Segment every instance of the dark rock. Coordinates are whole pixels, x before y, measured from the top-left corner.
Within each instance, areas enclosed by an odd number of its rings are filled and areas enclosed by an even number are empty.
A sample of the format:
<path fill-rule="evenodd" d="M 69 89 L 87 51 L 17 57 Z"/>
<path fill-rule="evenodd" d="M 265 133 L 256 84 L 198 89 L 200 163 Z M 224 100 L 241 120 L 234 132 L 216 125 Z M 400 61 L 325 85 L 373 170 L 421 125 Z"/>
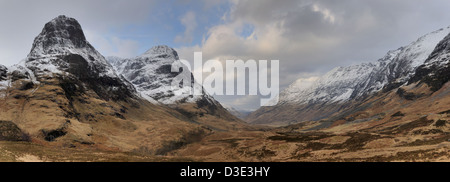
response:
<path fill-rule="evenodd" d="M 33 88 L 34 86 L 33 82 L 25 82 L 23 83 L 22 83 L 21 87 L 18 89 L 23 90 L 28 90 Z"/>
<path fill-rule="evenodd" d="M 114 115 L 115 117 L 125 120 L 126 119 L 122 114 L 115 112 Z"/>
<path fill-rule="evenodd" d="M 66 135 L 67 133 L 67 129 L 69 124 L 71 123 L 70 120 L 67 120 L 61 127 L 57 129 L 51 130 L 42 129 L 41 131 L 44 136 L 44 139 L 47 141 L 51 142 L 58 138 Z"/>
<path fill-rule="evenodd" d="M 18 94 L 16 95 L 14 95 L 13 98 L 18 99 L 25 99 L 28 97 L 26 95 Z"/>
<path fill-rule="evenodd" d="M 0 141 L 30 141 L 30 137 L 25 133 L 14 123 L 10 121 L 0 121 Z"/>
<path fill-rule="evenodd" d="M 400 111 L 397 112 L 390 116 L 393 117 L 402 117 L 406 115 L 404 114 Z"/>
<path fill-rule="evenodd" d="M 171 71 L 172 67 L 171 65 L 164 65 L 160 66 L 157 70 L 156 68 L 156 73 L 159 74 L 167 74 L 172 76 L 173 77 L 177 76 L 180 73 L 176 72 L 173 72 Z"/>
<path fill-rule="evenodd" d="M 32 50 L 33 50 L 38 46 L 43 46 L 43 50 L 45 54 L 53 54 L 58 53 L 57 51 L 58 47 L 53 48 L 53 46 L 62 44 L 64 42 L 61 42 L 62 39 L 70 41 L 76 48 L 80 48 L 84 47 L 88 45 L 84 34 L 80 25 L 77 20 L 61 15 L 46 24 L 43 29 L 41 34 L 35 39 Z M 32 52 L 31 56 L 36 56 Z"/>
<path fill-rule="evenodd" d="M 21 79 L 25 79 L 29 78 L 29 74 L 28 72 L 24 73 L 21 72 L 17 70 L 16 70 L 12 72 L 11 75 L 11 81 L 14 82 Z"/>
<path fill-rule="evenodd" d="M 444 111 L 437 113 L 440 114 L 450 114 L 450 110 L 446 110 L 448 111 Z"/>
<path fill-rule="evenodd" d="M 408 92 L 401 88 L 399 88 L 396 93 L 402 98 L 406 99 L 407 100 L 413 100 L 417 98 L 417 96 L 415 94 L 411 93 Z"/>
<path fill-rule="evenodd" d="M 436 91 L 443 87 L 442 86 L 450 80 L 450 61 L 446 64 L 441 64 L 448 61 L 450 52 L 450 35 L 447 35 L 436 47 L 429 57 L 425 62 L 425 64 L 420 66 L 416 71 L 414 76 L 407 82 L 412 83 L 419 81 L 421 83 L 425 83 L 431 87 L 430 91 Z"/>
<path fill-rule="evenodd" d="M 446 126 L 447 121 L 445 120 L 438 120 L 437 122 L 436 120 L 435 126 L 437 127 L 441 127 Z"/>
<path fill-rule="evenodd" d="M 6 67 L 2 65 L 0 65 L 0 81 L 6 80 L 7 78 L 7 71 L 8 71 Z"/>

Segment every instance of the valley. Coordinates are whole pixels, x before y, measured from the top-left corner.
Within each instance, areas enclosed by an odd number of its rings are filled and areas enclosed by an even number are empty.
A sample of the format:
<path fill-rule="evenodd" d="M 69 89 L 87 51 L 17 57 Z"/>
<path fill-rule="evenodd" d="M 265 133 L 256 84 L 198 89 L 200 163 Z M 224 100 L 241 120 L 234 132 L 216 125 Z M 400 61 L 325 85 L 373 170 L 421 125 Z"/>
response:
<path fill-rule="evenodd" d="M 202 95 L 176 94 L 170 83 L 178 76 L 170 71 L 170 65 L 179 62 L 177 51 L 167 46 L 155 46 L 136 58 L 104 57 L 87 41 L 80 24 L 75 19 L 61 15 L 47 23 L 32 44 L 32 49 L 26 59 L 10 67 L 0 65 L 0 162 L 104 162 L 176 162 L 342 162 L 450 161 L 450 84 L 449 80 L 450 64 L 450 28 L 441 29 L 423 36 L 411 44 L 389 52 L 382 58 L 374 62 L 335 68 L 308 86 L 302 85 L 301 81 L 294 83 L 280 94 L 280 101 L 276 106 L 262 107 L 248 115 L 224 106 L 205 91 Z M 203 91 L 202 85 L 194 81 L 187 85 Z"/>

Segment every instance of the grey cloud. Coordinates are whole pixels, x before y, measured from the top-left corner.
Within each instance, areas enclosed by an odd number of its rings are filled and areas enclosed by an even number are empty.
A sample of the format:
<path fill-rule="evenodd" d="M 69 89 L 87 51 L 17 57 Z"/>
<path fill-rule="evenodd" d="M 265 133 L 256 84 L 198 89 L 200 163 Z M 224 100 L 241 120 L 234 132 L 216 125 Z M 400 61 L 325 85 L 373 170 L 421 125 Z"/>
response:
<path fill-rule="evenodd" d="M 297 79 L 296 75 L 304 75 L 308 73 L 324 73 L 337 66 L 345 66 L 362 62 L 374 61 L 383 56 L 388 51 L 410 43 L 422 35 L 450 25 L 450 1 L 440 0 L 423 1 L 419 0 L 379 0 L 375 1 L 369 0 L 319 0 L 315 1 L 303 0 L 291 0 L 281 1 L 261 0 L 257 2 L 246 0 L 235 1 L 227 17 L 229 27 L 241 22 L 254 24 L 256 32 L 263 32 L 273 25 L 279 26 L 282 35 L 272 43 L 280 42 L 284 45 L 278 46 L 276 50 L 269 53 L 256 48 L 246 47 L 248 41 L 244 39 L 223 39 L 224 43 L 208 44 L 208 38 L 205 44 L 200 46 L 205 56 L 216 57 L 239 56 L 257 59 L 280 59 L 280 75 L 281 87 L 284 88 Z M 235 98 L 221 98 L 219 99 L 228 102 Z M 253 107 L 260 105 L 254 100 Z M 207 46 L 219 46 L 215 49 Z M 208 54 L 207 50 L 215 50 Z M 334 21 L 330 21 L 330 15 Z"/>
<path fill-rule="evenodd" d="M 286 87 L 300 76 L 322 74 L 337 66 L 343 66 L 363 62 L 374 61 L 384 55 L 387 51 L 408 44 L 424 34 L 450 25 L 450 1 L 444 0 L 338 0 L 285 0 L 281 1 L 271 0 L 260 0 L 256 1 L 242 0 L 233 0 L 231 9 L 223 16 L 227 19 L 215 27 L 210 28 L 210 32 L 214 32 L 215 28 L 222 26 L 237 28 L 239 23 L 249 23 L 254 25 L 256 32 L 269 35 L 266 31 L 273 30 L 281 31 L 276 40 L 267 40 L 275 45 L 269 50 L 251 46 L 258 46 L 243 38 L 235 37 L 218 42 L 188 47 L 179 47 L 180 56 L 192 61 L 193 50 L 203 51 L 205 60 L 217 57 L 242 57 L 242 59 L 280 59 L 281 79 L 281 89 Z M 27 55 L 34 37 L 41 31 L 43 24 L 60 14 L 64 14 L 77 18 L 88 33 L 99 34 L 106 31 L 110 27 L 120 27 L 129 24 L 145 24 L 148 18 L 156 19 L 164 14 L 151 15 L 151 10 L 155 5 L 155 1 L 139 0 L 128 1 L 114 0 L 89 0 L 71 1 L 67 0 L 29 1 L 0 0 L 0 21 L 3 25 L 0 31 L 0 64 L 10 65 L 16 63 Z M 215 0 L 204 3 L 204 11 L 214 11 L 214 6 L 225 4 Z M 257 99 L 249 100 L 245 107 L 258 106 Z M 326 21 L 326 9 L 334 18 L 334 22 Z M 219 100 L 231 103 L 238 98 L 220 98 Z M 205 42 L 212 38 L 205 34 Z M 178 3 L 188 3 L 193 1 L 186 0 Z M 317 11 L 318 6 L 323 12 Z"/>

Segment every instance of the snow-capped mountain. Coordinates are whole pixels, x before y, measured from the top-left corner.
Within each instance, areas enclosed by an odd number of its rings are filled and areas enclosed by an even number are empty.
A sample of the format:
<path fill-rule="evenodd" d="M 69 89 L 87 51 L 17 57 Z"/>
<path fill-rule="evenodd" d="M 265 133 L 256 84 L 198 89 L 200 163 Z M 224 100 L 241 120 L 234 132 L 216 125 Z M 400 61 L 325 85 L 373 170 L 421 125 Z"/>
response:
<path fill-rule="evenodd" d="M 430 55 L 423 65 L 419 66 L 415 74 L 409 81 L 409 83 L 413 83 L 419 81 L 425 82 L 430 86 L 432 91 L 436 91 L 440 89 L 450 78 L 450 33 L 437 45 L 435 49 Z"/>
<path fill-rule="evenodd" d="M 141 97 L 133 85 L 113 68 L 107 61 L 86 39 L 79 23 L 75 19 L 64 16 L 59 16 L 46 24 L 42 31 L 35 39 L 31 50 L 27 57 L 19 63 L 10 67 L 0 66 L 0 115 L 2 120 L 11 122 L 39 143 L 48 142 L 55 142 L 55 146 L 74 147 L 85 146 L 127 151 L 139 151 L 143 149 L 147 153 L 156 154 L 167 153 L 171 141 L 182 141 L 191 133 L 200 132 L 201 137 L 215 128 L 220 131 L 245 127 L 240 121 L 230 114 L 217 102 L 206 96 L 202 96 L 192 104 L 178 104 L 174 107 L 157 104 L 152 104 Z M 171 79 L 167 66 L 172 61 L 178 59 L 176 52 L 167 48 L 159 47 L 151 50 L 139 57 L 135 64 L 151 65 L 145 68 L 155 68 L 151 77 L 144 77 L 142 81 L 152 78 L 147 84 L 152 85 L 154 80 L 156 84 L 163 85 Z M 154 64 L 150 62 L 159 62 Z"/>
<path fill-rule="evenodd" d="M 171 47 L 159 45 L 161 46 L 156 46 L 150 49 L 143 54 L 137 57 L 129 59 L 123 59 L 116 57 L 107 57 L 108 61 L 112 64 L 119 74 L 121 74 L 136 87 L 137 91 L 145 98 L 151 101 L 154 100 L 164 104 L 193 103 L 203 99 L 208 102 L 214 104 L 219 104 L 211 96 L 204 92 L 204 95 L 194 95 L 187 91 L 192 88 L 203 90 L 201 85 L 194 81 L 192 74 L 190 74 L 192 82 L 190 87 L 184 87 L 180 88 L 172 86 L 172 82 L 175 77 L 181 73 L 171 71 L 172 65 L 176 64 L 186 70 L 189 69 L 180 62 L 177 52 Z"/>
<path fill-rule="evenodd" d="M 16 74 L 29 76 L 32 81 L 37 82 L 49 77 L 72 77 L 84 83 L 84 86 L 88 87 L 96 92 L 98 96 L 107 99 L 121 99 L 127 97 L 134 97 L 135 92 L 134 87 L 123 78 L 117 75 L 112 67 L 106 60 L 86 39 L 80 24 L 74 19 L 61 15 L 47 23 L 40 34 L 35 38 L 32 48 L 26 59 L 13 67 L 10 71 L 12 73 L 16 72 Z"/>
<path fill-rule="evenodd" d="M 269 116 L 276 115 L 282 117 L 277 112 L 288 112 L 279 110 L 279 108 L 289 109 L 288 105 L 296 111 L 289 114 L 295 113 L 298 114 L 299 119 L 286 119 L 290 116 L 284 119 L 289 121 L 316 120 L 324 118 L 345 108 L 345 105 L 355 101 L 361 100 L 381 90 L 388 91 L 405 84 L 414 76 L 418 67 L 425 63 L 427 59 L 441 40 L 450 33 L 450 26 L 430 33 L 422 37 L 408 45 L 395 50 L 390 51 L 382 58 L 374 62 L 355 65 L 344 67 L 337 67 L 324 75 L 316 79 L 311 83 L 304 85 L 304 79 L 299 79 L 282 92 L 279 97 L 279 104 L 271 109 L 267 108 L 263 108 L 251 114 L 249 121 L 254 122 L 270 122 Z M 319 110 L 322 112 L 313 113 Z M 325 109 L 327 107 L 331 108 Z"/>
<path fill-rule="evenodd" d="M 389 84 L 395 84 L 400 85 L 405 83 L 414 74 L 417 67 L 424 63 L 427 58 L 432 52 L 441 39 L 450 33 L 450 27 L 439 30 L 426 35 L 420 38 L 416 41 L 405 47 L 400 48 L 396 50 L 390 51 L 381 59 L 372 63 L 364 63 L 347 67 L 339 67 L 334 69 L 321 77 L 308 87 L 304 87 L 295 83 L 289 86 L 286 90 L 281 93 L 280 98 L 281 103 L 286 102 L 300 104 L 304 104 L 318 102 L 326 103 L 343 102 L 353 99 L 357 99 L 375 92 L 379 91 Z M 296 82 L 301 84 L 303 82 Z"/>
<path fill-rule="evenodd" d="M 64 16 L 59 16 L 46 24 L 42 31 L 35 39 L 30 53 L 27 58 L 26 66 L 30 68 L 35 68 L 42 72 L 50 71 L 54 73 L 57 73 L 61 71 L 66 71 L 70 66 L 71 62 L 64 61 L 61 57 L 72 55 L 77 55 L 84 59 L 88 67 L 95 70 L 100 76 L 119 77 L 114 73 L 113 69 L 106 60 L 86 39 L 80 24 L 75 19 Z"/>
<path fill-rule="evenodd" d="M 182 69 L 178 70 L 184 72 L 189 70 L 179 59 L 177 52 L 172 48 L 160 45 L 150 49 L 143 54 L 134 58 L 123 59 L 116 57 L 107 57 L 108 61 L 112 64 L 116 71 L 133 84 L 140 96 L 153 103 L 166 105 L 176 110 L 189 118 L 212 127 L 225 129 L 234 128 L 236 124 L 242 122 L 227 111 L 222 105 L 206 92 L 200 84 L 196 82 L 192 73 L 184 74 L 180 74 L 180 72 L 171 72 L 173 64 Z M 188 80 L 187 76 L 190 76 L 191 84 L 179 84 L 176 86 L 172 86 L 172 82 L 182 76 L 184 80 Z M 193 94 L 192 90 L 203 90 L 202 94 L 197 95 Z"/>

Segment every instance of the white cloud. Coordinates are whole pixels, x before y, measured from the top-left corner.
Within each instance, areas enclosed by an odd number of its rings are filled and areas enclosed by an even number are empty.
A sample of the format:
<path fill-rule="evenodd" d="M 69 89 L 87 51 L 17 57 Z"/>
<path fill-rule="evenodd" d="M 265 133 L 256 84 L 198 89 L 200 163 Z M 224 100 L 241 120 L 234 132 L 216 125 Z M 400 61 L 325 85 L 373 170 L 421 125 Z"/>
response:
<path fill-rule="evenodd" d="M 323 8 L 316 4 L 313 4 L 312 7 L 313 11 L 316 12 L 320 12 L 323 16 L 323 17 L 325 20 L 330 22 L 331 23 L 335 23 L 335 19 L 336 20 L 334 13 L 333 15 L 330 10 L 326 8 Z"/>
<path fill-rule="evenodd" d="M 79 20 L 87 34 L 88 39 L 103 55 L 133 56 L 138 54 L 133 50 L 143 49 L 139 44 L 118 34 L 111 34 L 111 29 L 125 31 L 124 27 L 128 25 L 146 25 L 150 20 L 161 20 L 157 25 L 172 27 L 179 23 L 185 27 L 176 37 L 164 38 L 168 41 L 174 40 L 184 46 L 176 48 L 181 58 L 193 61 L 193 51 L 203 51 L 204 61 L 214 58 L 223 59 L 256 59 L 280 59 L 280 84 L 283 89 L 306 73 L 322 74 L 337 66 L 345 66 L 353 63 L 377 60 L 388 51 L 407 44 L 424 34 L 449 25 L 450 13 L 450 1 L 440 0 L 425 1 L 421 0 L 357 0 L 343 0 L 339 1 L 327 0 L 258 0 L 258 2 L 247 0 L 231 0 L 227 2 L 216 0 L 205 0 L 200 2 L 205 7 L 195 8 L 186 6 L 187 13 L 180 17 L 179 21 L 163 21 L 166 16 L 180 16 L 172 12 L 177 3 L 171 7 L 161 6 L 168 10 L 152 11 L 159 1 L 137 0 L 130 1 L 120 0 L 86 0 L 72 1 L 68 0 L 16 1 L 0 0 L 0 21 L 3 26 L 0 30 L 0 64 L 12 65 L 27 56 L 35 36 L 41 31 L 44 24 L 58 15 L 65 14 Z M 205 28 L 202 19 L 217 8 L 230 9 L 223 14 L 221 21 Z M 191 45 L 198 37 L 197 31 L 205 31 L 204 39 L 200 45 Z M 242 31 L 248 24 L 253 28 L 243 36 Z M 224 99 L 230 102 L 236 98 Z M 257 107 L 259 99 L 254 99 Z M 169 44 L 172 42 L 162 42 L 162 44 Z M 189 1 L 183 1 L 184 5 Z"/>
<path fill-rule="evenodd" d="M 345 66 L 360 62 L 374 61 L 381 57 L 389 50 L 408 44 L 423 34 L 448 26 L 449 23 L 443 20 L 450 17 L 448 10 L 450 3 L 439 0 L 425 2 L 420 0 L 398 1 L 383 0 L 373 1 L 358 1 L 348 0 L 338 1 L 316 0 L 287 0 L 283 1 L 261 0 L 257 3 L 247 0 L 232 0 L 230 10 L 223 15 L 223 22 L 210 28 L 201 45 L 178 48 L 180 56 L 191 58 L 192 51 L 202 51 L 204 60 L 215 58 L 223 60 L 228 59 L 240 59 L 244 60 L 253 59 L 280 60 L 280 84 L 283 89 L 301 77 L 301 85 L 308 84 L 322 74 L 337 66 Z M 244 105 L 243 102 L 254 102 L 252 106 L 258 106 L 258 99 L 246 99 L 234 97 L 226 98 L 220 97 L 219 100 L 234 105 Z M 245 25 L 252 25 L 253 31 L 246 37 L 240 33 Z"/>
<path fill-rule="evenodd" d="M 122 39 L 118 37 L 114 36 L 105 36 L 101 34 L 94 32 L 89 31 L 85 31 L 86 36 L 90 43 L 102 54 L 106 56 L 116 56 L 120 57 L 127 58 L 133 57 L 139 54 L 139 50 L 140 46 L 138 41 L 133 40 L 129 39 Z"/>
<path fill-rule="evenodd" d="M 180 20 L 181 24 L 185 27 L 185 31 L 183 35 L 180 35 L 176 36 L 174 41 L 178 43 L 192 43 L 193 39 L 194 39 L 193 35 L 195 30 L 197 27 L 196 15 L 195 14 L 193 11 L 188 11 Z"/>

